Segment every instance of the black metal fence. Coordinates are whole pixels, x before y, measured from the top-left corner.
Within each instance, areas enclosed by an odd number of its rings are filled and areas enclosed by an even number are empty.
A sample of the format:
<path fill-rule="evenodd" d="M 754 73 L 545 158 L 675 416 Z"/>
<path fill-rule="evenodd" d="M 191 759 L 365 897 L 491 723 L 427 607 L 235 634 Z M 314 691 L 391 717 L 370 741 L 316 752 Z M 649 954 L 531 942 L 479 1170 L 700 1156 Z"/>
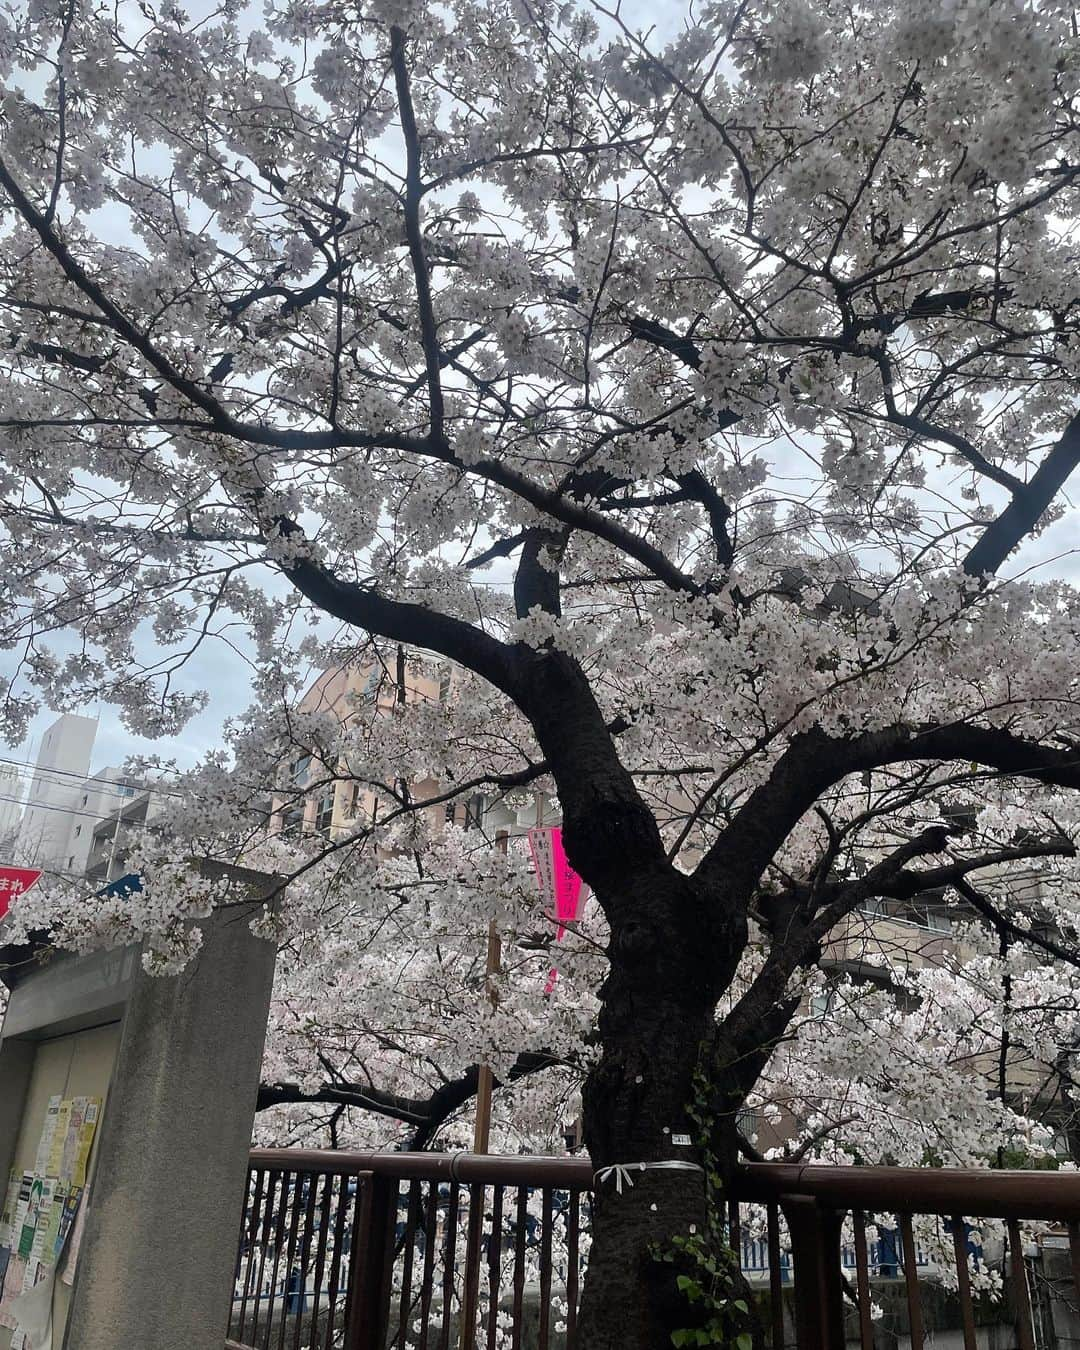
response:
<path fill-rule="evenodd" d="M 262 1149 L 252 1153 L 229 1331 L 230 1345 L 265 1350 L 573 1350 L 579 1293 L 590 1244 L 592 1171 L 588 1160 L 436 1154 L 361 1154 Z M 1071 1254 L 1074 1280 L 1080 1272 L 1080 1174 L 750 1164 L 741 1170 L 729 1212 L 729 1237 L 766 1303 L 772 1350 L 837 1350 L 856 1333 L 864 1350 L 873 1350 L 871 1278 L 902 1281 L 911 1350 L 924 1350 L 923 1277 L 947 1275 L 955 1290 L 965 1350 L 977 1350 L 972 1280 L 987 1268 L 982 1239 L 997 1230 L 1002 1251 L 997 1263 L 1011 1284 L 1009 1306 L 1019 1350 L 1038 1350 L 1021 1220 L 1056 1221 Z"/>

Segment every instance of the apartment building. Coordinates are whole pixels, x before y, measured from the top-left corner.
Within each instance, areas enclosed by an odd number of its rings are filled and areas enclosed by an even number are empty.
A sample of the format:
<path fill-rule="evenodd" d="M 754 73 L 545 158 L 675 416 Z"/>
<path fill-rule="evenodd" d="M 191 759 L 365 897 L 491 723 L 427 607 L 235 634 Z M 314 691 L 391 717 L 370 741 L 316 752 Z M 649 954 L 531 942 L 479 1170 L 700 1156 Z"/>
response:
<path fill-rule="evenodd" d="M 84 872 L 88 880 L 103 885 L 117 880 L 130 872 L 127 861 L 134 833 L 154 826 L 154 822 L 164 815 L 167 798 L 154 786 L 134 785 L 126 799 L 93 824 L 88 836 Z"/>
<path fill-rule="evenodd" d="M 451 675 L 447 665 L 403 654 L 395 670 L 372 661 L 361 663 L 344 662 L 321 673 L 297 705 L 300 713 L 330 712 L 349 728 L 374 718 L 391 715 L 402 706 L 441 701 L 451 695 Z M 347 780 L 345 773 L 335 782 L 304 746 L 298 745 L 296 755 L 282 766 L 290 788 L 274 792 L 271 803 L 271 832 L 281 834 L 318 834 L 332 839 L 339 830 L 375 819 L 377 811 L 386 809 L 385 800 L 361 783 Z M 546 807 L 533 796 L 519 807 L 511 807 L 503 800 L 491 801 L 477 794 L 468 799 L 445 803 L 433 809 L 439 821 L 466 826 L 483 824 L 493 836 L 501 834 L 519 835 L 535 825 L 555 823 L 542 815 Z M 416 799 L 439 794 L 442 786 L 434 779 L 408 783 L 409 790 Z"/>
<path fill-rule="evenodd" d="M 90 773 L 90 766 L 99 720 L 75 714 L 62 714 L 44 732 L 32 774 L 13 847 L 17 861 L 76 877 L 85 871 L 94 825 L 137 791 L 138 781 L 115 765 Z"/>
<path fill-rule="evenodd" d="M 318 834 L 328 838 L 359 820 L 372 821 L 380 807 L 376 793 L 346 776 L 348 765 L 327 766 L 319 763 L 306 747 L 298 744 L 296 754 L 283 766 L 288 785 L 272 794 L 270 810 L 270 832 L 283 835 Z M 296 711 L 303 714 L 331 713 L 348 729 L 372 718 L 391 715 L 396 707 L 438 700 L 446 693 L 439 668 L 411 660 L 402 662 L 401 680 L 379 663 L 345 663 L 322 672 L 302 698 Z M 435 788 L 433 783 L 409 784 L 418 795 Z M 342 776 L 333 778 L 334 769 Z"/>

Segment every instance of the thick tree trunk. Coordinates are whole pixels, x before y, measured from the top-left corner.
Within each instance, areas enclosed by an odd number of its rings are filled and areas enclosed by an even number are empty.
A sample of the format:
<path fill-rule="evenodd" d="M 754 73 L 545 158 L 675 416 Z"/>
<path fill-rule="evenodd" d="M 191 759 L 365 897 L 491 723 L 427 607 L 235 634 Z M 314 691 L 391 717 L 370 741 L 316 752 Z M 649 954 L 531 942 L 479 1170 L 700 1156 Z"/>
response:
<path fill-rule="evenodd" d="M 677 875 L 645 896 L 635 887 L 634 919 L 614 924 L 609 948 L 610 972 L 603 988 L 599 1026 L 602 1055 L 589 1077 L 584 1094 L 585 1143 L 596 1171 L 623 1165 L 674 1160 L 697 1165 L 688 1169 L 629 1171 L 620 1189 L 618 1172 L 599 1177 L 594 1195 L 592 1242 L 578 1325 L 580 1350 L 667 1350 L 672 1330 L 693 1323 L 693 1313 L 683 1294 L 676 1291 L 674 1267 L 654 1260 L 655 1247 L 666 1248 L 674 1236 L 706 1232 L 706 1187 L 697 1147 L 698 1127 L 688 1114 L 694 1099 L 694 1079 L 703 1048 L 715 1045 L 715 1004 L 732 975 L 745 938 L 716 905 L 713 924 L 702 922 L 698 898 Z"/>
<path fill-rule="evenodd" d="M 675 1291 L 673 1269 L 654 1261 L 650 1248 L 668 1243 L 673 1235 L 703 1232 L 706 1219 L 704 1173 L 694 1170 L 629 1171 L 620 1191 L 617 1173 L 598 1179 L 594 1195 L 592 1238 L 578 1324 L 578 1350 L 654 1350 L 671 1345 L 670 1331 L 687 1323 L 687 1304 Z M 696 1163 L 697 1150 L 674 1141 L 695 1131 L 686 1113 L 700 1046 L 710 1026 L 712 1010 L 657 996 L 635 1000 L 617 1030 L 605 1035 L 602 1058 L 588 1080 L 584 1098 L 585 1140 L 594 1168 L 674 1159 Z"/>
<path fill-rule="evenodd" d="M 699 1123 L 689 1117 L 688 1106 L 709 1122 L 710 1161 L 724 1192 L 738 1165 L 736 1117 L 799 1002 L 791 998 L 760 1007 L 750 1047 L 731 1040 L 732 1018 L 716 1024 L 714 988 L 689 981 L 677 986 L 631 980 L 622 966 L 612 966 L 600 1019 L 603 1053 L 585 1088 L 585 1141 L 595 1168 L 671 1159 L 699 1163 Z M 689 1170 L 630 1171 L 620 1195 L 615 1172 L 598 1180 L 594 1195 L 593 1235 L 579 1318 L 578 1350 L 669 1350 L 672 1330 L 695 1325 L 699 1312 L 675 1287 L 676 1266 L 656 1262 L 653 1250 L 669 1248 L 672 1237 L 707 1231 L 707 1198 L 704 1172 Z M 730 1296 L 753 1306 L 753 1300 L 736 1264 Z M 750 1331 L 756 1345 L 763 1343 L 754 1314 L 732 1332 Z M 734 953 L 719 963 L 730 979 Z M 686 1134 L 695 1142 L 692 1148 L 675 1141 Z M 703 1068 L 705 1081 L 695 1086 L 695 1070 Z M 746 1022 L 745 1006 L 734 1023 Z"/>

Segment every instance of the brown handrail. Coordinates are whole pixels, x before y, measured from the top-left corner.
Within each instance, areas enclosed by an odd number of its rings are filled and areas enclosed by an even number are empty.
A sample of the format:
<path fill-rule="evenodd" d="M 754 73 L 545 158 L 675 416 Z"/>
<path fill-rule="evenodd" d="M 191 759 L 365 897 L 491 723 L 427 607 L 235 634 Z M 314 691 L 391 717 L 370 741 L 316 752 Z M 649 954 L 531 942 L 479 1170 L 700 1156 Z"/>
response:
<path fill-rule="evenodd" d="M 835 1166 L 771 1163 L 752 1163 L 741 1166 L 735 1184 L 736 1199 L 769 1203 L 783 1195 L 805 1194 L 834 1209 L 889 1210 L 950 1216 L 964 1213 L 980 1217 L 1080 1220 L 1080 1173 L 1016 1170 Z M 259 1149 L 251 1151 L 251 1166 L 274 1171 L 304 1171 L 354 1176 L 364 1173 L 410 1180 L 448 1181 L 592 1189 L 594 1172 L 588 1159 L 528 1155 L 506 1156 L 454 1153 L 358 1152 L 319 1150 Z"/>
<path fill-rule="evenodd" d="M 250 1152 L 251 1167 L 277 1171 L 302 1171 L 352 1176 L 364 1173 L 407 1180 L 452 1181 L 544 1187 L 549 1186 L 587 1190 L 593 1187 L 593 1169 L 588 1159 L 522 1155 L 479 1155 L 463 1152 L 456 1153 L 358 1152 L 322 1150 L 257 1149 Z"/>
<path fill-rule="evenodd" d="M 951 1216 L 962 1214 L 975 1217 L 1080 1220 L 1080 1172 L 1009 1170 L 798 1165 L 777 1163 L 761 1163 L 742 1166 L 736 1185 L 740 1201 L 773 1201 L 782 1195 L 799 1194 L 811 1196 L 832 1210 L 854 1209 Z"/>

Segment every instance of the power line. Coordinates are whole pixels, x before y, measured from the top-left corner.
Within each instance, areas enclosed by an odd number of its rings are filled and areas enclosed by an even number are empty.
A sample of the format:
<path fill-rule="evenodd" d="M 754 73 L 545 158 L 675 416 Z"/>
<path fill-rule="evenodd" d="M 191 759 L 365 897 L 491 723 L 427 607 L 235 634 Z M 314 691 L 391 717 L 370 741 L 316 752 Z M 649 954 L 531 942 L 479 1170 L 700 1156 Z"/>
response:
<path fill-rule="evenodd" d="M 67 770 L 57 767 L 43 766 L 32 761 L 9 758 L 0 756 L 0 765 L 7 765 L 29 771 L 33 774 L 51 774 L 78 779 L 81 783 L 123 786 L 132 786 L 130 779 L 122 779 L 104 778 L 74 770 Z"/>
<path fill-rule="evenodd" d="M 79 794 L 79 785 L 48 779 L 33 779 L 28 784 L 30 791 L 26 790 L 26 779 L 21 780 L 17 783 L 0 776 L 0 788 L 10 787 L 13 794 L 22 793 L 14 799 L 27 806 L 43 804 L 51 798 L 56 801 L 55 793 L 47 792 L 37 799 L 32 795 L 35 789 L 58 789 L 72 799 L 72 809 L 76 809 L 74 799 Z M 149 790 L 149 785 L 133 783 L 125 786 L 96 791 L 90 791 L 83 794 L 87 801 L 92 797 L 100 801 L 102 809 L 107 812 L 115 808 L 115 803 L 129 799 L 140 791 Z"/>
<path fill-rule="evenodd" d="M 100 813 L 61 805 L 43 802 L 24 802 L 20 799 L 6 794 L 0 794 L 0 801 L 11 802 L 25 806 L 27 810 L 52 811 L 74 817 L 92 818 L 96 821 L 105 821 L 124 808 L 114 808 L 104 813 Z M 141 790 L 153 794 L 156 789 L 146 788 Z M 124 800 L 129 801 L 135 800 L 136 793 L 134 797 Z"/>

